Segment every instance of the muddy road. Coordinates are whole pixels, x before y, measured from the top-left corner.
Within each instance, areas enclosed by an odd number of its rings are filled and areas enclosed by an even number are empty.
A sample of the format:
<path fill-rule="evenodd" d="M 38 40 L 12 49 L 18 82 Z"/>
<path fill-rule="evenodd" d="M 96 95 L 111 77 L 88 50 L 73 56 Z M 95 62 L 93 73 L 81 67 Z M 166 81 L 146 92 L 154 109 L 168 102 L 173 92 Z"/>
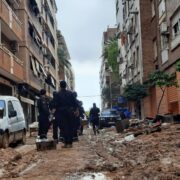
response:
<path fill-rule="evenodd" d="M 57 150 L 53 150 L 37 152 L 35 144 L 35 137 L 28 138 L 27 145 L 23 146 L 20 145 L 14 148 L 2 149 L 0 151 L 0 179 L 10 179 L 55 180 L 89 180 L 94 179 L 101 180 L 142 179 L 160 179 L 164 180 L 168 179 L 180 179 L 180 125 L 170 125 L 168 124 L 162 128 L 161 132 L 155 132 L 149 135 L 144 134 L 128 141 L 123 138 L 132 133 L 129 131 L 122 134 L 117 134 L 114 128 L 105 129 L 101 130 L 99 135 L 95 136 L 92 133 L 92 129 L 86 129 L 84 135 L 80 137 L 80 141 L 74 144 L 72 149 L 65 149 L 61 148 L 62 144 L 58 143 Z"/>

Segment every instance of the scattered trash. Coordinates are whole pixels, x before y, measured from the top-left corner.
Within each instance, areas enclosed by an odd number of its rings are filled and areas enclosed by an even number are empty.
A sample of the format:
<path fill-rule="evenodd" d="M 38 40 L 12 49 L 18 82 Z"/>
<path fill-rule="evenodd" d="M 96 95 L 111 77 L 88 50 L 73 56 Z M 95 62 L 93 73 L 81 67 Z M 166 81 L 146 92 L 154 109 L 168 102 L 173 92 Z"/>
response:
<path fill-rule="evenodd" d="M 109 180 L 109 178 L 108 178 L 102 173 L 86 173 L 82 174 L 84 173 L 78 174 L 79 173 L 72 175 L 65 178 L 65 180 L 73 180 L 71 179 L 76 180 Z"/>
<path fill-rule="evenodd" d="M 134 140 L 135 138 L 133 134 L 132 134 L 130 135 L 129 135 L 124 138 L 125 140 L 125 141 L 129 142 Z"/>

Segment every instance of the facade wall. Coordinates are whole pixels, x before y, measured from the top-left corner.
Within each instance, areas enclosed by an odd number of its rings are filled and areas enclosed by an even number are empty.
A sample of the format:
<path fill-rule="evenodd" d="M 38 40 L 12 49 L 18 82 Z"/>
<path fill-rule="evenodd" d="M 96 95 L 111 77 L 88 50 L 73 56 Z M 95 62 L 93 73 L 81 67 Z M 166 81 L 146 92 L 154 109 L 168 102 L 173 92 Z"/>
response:
<path fill-rule="evenodd" d="M 153 49 L 152 36 L 156 28 L 156 26 L 150 26 L 152 17 L 151 3 L 150 1 L 146 1 L 140 0 L 140 6 L 141 30 L 141 34 L 142 58 L 142 67 L 143 71 L 142 75 L 143 77 L 143 81 L 145 81 L 147 80 L 150 73 L 154 70 L 153 59 L 154 58 L 153 55 L 154 54 Z"/>
<path fill-rule="evenodd" d="M 164 71 L 169 74 L 175 73 L 175 64 L 180 58 L 180 0 L 174 0 L 171 1 L 167 0 L 137 0 L 133 1 L 122 1 L 123 5 L 123 9 L 121 13 L 123 16 L 123 25 L 121 30 L 120 28 L 119 45 L 119 51 L 120 49 L 119 59 L 120 65 L 119 64 L 120 73 L 120 77 L 122 78 L 121 89 L 121 93 L 126 84 L 139 82 L 143 83 L 147 81 L 150 73 L 156 70 L 160 70 Z M 179 108 L 180 110 L 179 103 L 180 102 L 179 95 L 179 88 L 171 87 L 167 89 L 160 108 L 160 114 L 167 114 L 169 113 L 176 114 L 180 113 Z M 153 117 L 156 115 L 157 111 L 158 104 L 162 93 L 159 88 L 152 88 L 148 91 L 150 91 L 149 96 L 145 98 L 142 102 L 142 113 L 144 117 L 149 116 Z M 117 17 L 117 24 L 120 24 L 120 13 L 118 10 Z M 137 47 L 139 53 L 137 55 Z M 178 81 L 179 76 L 176 76 Z M 117 8 L 117 2 L 116 7 Z"/>
<path fill-rule="evenodd" d="M 106 59 L 102 56 L 101 66 L 99 75 L 100 77 L 100 88 L 101 94 L 103 90 L 107 88 L 112 89 L 112 76 L 111 71 L 108 64 Z M 102 44 L 102 54 L 104 53 L 105 43 L 109 40 L 115 37 L 117 33 L 117 28 L 112 28 L 108 27 L 106 32 L 103 33 Z M 102 98 L 101 99 L 101 109 L 104 109 L 109 107 L 112 102 L 109 102 L 109 101 Z M 112 95 L 112 91 L 110 94 L 111 94 L 110 96 Z"/>
<path fill-rule="evenodd" d="M 57 40 L 56 29 L 57 31 L 56 13 L 57 9 L 55 0 L 27 0 L 19 1 L 19 4 L 14 4 L 10 1 L 2 0 L 0 2 L 0 94 L 17 96 L 21 101 L 28 124 L 29 123 L 37 119 L 36 98 L 38 97 L 40 89 L 45 88 L 47 92 L 47 96 L 52 97 L 53 91 L 57 90 L 59 79 L 58 74 L 59 62 L 57 58 Z"/>

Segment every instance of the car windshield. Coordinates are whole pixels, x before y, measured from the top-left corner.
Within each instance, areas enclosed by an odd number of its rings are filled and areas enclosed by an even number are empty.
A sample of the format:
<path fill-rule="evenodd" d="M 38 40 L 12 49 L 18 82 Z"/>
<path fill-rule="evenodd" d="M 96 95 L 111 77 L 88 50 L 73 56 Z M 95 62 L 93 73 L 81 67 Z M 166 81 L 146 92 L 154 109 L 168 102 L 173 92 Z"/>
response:
<path fill-rule="evenodd" d="M 111 110 L 109 111 L 104 111 L 100 114 L 103 116 L 115 115 L 119 115 L 117 113 L 117 111 Z"/>

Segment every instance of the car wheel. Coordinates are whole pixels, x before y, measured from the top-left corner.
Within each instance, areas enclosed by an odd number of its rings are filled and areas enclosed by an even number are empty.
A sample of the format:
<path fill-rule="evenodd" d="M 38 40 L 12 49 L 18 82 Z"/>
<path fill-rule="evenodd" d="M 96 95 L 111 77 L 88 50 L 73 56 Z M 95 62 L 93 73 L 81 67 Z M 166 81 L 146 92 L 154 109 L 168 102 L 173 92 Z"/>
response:
<path fill-rule="evenodd" d="M 5 149 L 9 147 L 9 137 L 8 133 L 5 133 L 3 136 L 2 143 L 2 147 Z"/>
<path fill-rule="evenodd" d="M 21 141 L 23 145 L 26 144 L 26 132 L 25 129 L 22 133 L 22 140 Z"/>

